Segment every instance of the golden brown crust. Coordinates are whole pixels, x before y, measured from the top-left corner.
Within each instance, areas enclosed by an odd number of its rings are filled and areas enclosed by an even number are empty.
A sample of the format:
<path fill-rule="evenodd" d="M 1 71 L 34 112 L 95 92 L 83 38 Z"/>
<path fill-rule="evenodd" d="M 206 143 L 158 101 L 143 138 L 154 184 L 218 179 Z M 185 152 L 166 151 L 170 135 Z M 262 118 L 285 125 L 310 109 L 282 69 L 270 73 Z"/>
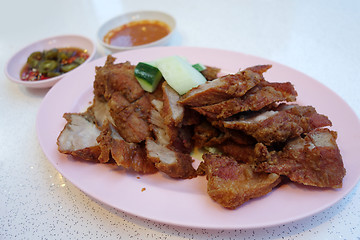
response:
<path fill-rule="evenodd" d="M 222 69 L 210 66 L 205 66 L 206 68 L 205 70 L 201 71 L 201 74 L 205 77 L 207 81 L 211 81 L 218 78 L 218 76 L 221 70 Z"/>
<path fill-rule="evenodd" d="M 116 131 L 115 127 L 111 123 L 107 122 L 107 123 L 103 125 L 102 131 L 97 139 L 99 143 L 99 147 L 101 148 L 101 154 L 98 160 L 103 163 L 107 162 L 111 159 L 115 160 L 116 164 L 126 169 L 131 169 L 139 173 L 148 174 L 157 172 L 157 170 L 152 162 L 147 159 L 146 154 L 145 148 L 141 145 L 136 143 L 129 143 L 123 140 Z"/>
<path fill-rule="evenodd" d="M 127 62 L 115 64 L 115 58 L 109 55 L 104 66 L 100 67 L 96 67 L 96 72 L 94 84 L 94 94 L 96 97 L 103 98 L 107 101 L 109 100 L 114 92 L 121 92 L 128 101 L 132 102 L 144 95 L 144 91 L 136 79 L 134 75 L 134 70 L 135 66 L 130 64 L 130 62 Z"/>
<path fill-rule="evenodd" d="M 257 171 L 262 171 L 280 174 L 288 177 L 293 181 L 307 185 L 321 187 L 340 188 L 342 185 L 342 180 L 346 173 L 343 163 L 339 148 L 336 143 L 336 132 L 330 130 L 325 128 L 320 128 L 312 131 L 303 138 L 299 137 L 287 143 L 283 150 L 278 152 L 274 151 L 269 152 L 265 146 L 260 143 L 256 146 L 259 160 L 262 161 L 256 166 Z"/>
<path fill-rule="evenodd" d="M 204 165 L 202 168 L 205 168 L 206 177 L 208 181 L 207 186 L 207 192 L 212 199 L 224 207 L 230 209 L 235 209 L 247 201 L 267 194 L 268 193 L 281 182 L 280 176 L 276 174 L 260 173 L 254 172 L 250 166 L 246 164 L 240 164 L 233 159 L 229 157 L 207 153 L 203 155 Z"/>
<path fill-rule="evenodd" d="M 109 103 L 110 109 L 110 113 L 115 123 L 115 127 L 118 131 L 121 136 L 128 142 L 140 143 L 151 135 L 150 128 L 148 120 L 152 107 L 147 95 L 143 95 L 142 97 L 131 103 L 126 100 L 119 92 L 113 94 L 111 99 Z"/>
<path fill-rule="evenodd" d="M 271 145 L 275 143 L 281 143 L 286 141 L 291 138 L 297 137 L 304 133 L 320 127 L 331 126 L 332 124 L 326 116 L 317 113 L 313 107 L 309 106 L 301 106 L 293 104 L 295 105 L 283 105 L 271 111 L 262 111 L 250 114 L 243 115 L 239 118 L 223 121 L 220 123 L 226 128 L 240 130 L 253 137 L 258 141 L 266 145 Z"/>
<path fill-rule="evenodd" d="M 197 176 L 196 170 L 193 168 L 192 164 L 193 160 L 190 154 L 175 151 L 168 148 L 157 143 L 150 138 L 146 140 L 146 145 L 147 155 L 148 159 L 155 163 L 156 168 L 173 178 L 189 179 Z"/>
<path fill-rule="evenodd" d="M 232 98 L 215 104 L 197 107 L 192 108 L 197 111 L 201 114 L 213 119 L 224 119 L 231 116 L 241 112 L 252 111 L 258 111 L 274 103 L 279 102 L 285 101 L 292 102 L 296 100 L 297 94 L 292 84 L 288 82 L 284 83 L 271 83 L 263 81 L 263 82 L 254 87 L 241 97 Z"/>
<path fill-rule="evenodd" d="M 242 71 L 235 74 L 231 74 L 220 77 L 212 81 L 209 81 L 197 87 L 192 89 L 181 98 L 180 102 L 181 104 L 193 107 L 198 107 L 216 104 L 233 98 L 242 96 L 249 90 L 264 80 L 264 79 L 261 73 L 252 71 L 251 69 L 246 69 Z"/>

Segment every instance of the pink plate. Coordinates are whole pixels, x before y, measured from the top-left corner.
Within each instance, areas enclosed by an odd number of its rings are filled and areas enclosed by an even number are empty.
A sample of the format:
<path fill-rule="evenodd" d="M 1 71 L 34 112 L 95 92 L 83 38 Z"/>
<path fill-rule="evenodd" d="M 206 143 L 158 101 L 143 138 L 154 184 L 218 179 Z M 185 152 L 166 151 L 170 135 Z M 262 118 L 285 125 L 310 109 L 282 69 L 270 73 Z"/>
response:
<path fill-rule="evenodd" d="M 338 141 L 347 173 L 344 179 L 342 188 L 337 190 L 311 188 L 291 183 L 280 186 L 264 197 L 252 200 L 235 210 L 226 210 L 211 200 L 206 193 L 206 181 L 204 176 L 189 180 L 173 180 L 160 173 L 150 175 L 139 175 L 127 172 L 115 166 L 78 161 L 58 152 L 56 142 L 58 136 L 66 123 L 62 117 L 64 112 L 78 112 L 86 109 L 93 97 L 92 92 L 92 85 L 94 80 L 95 66 L 103 66 L 106 58 L 102 58 L 84 65 L 81 69 L 66 77 L 52 88 L 45 97 L 38 113 L 37 120 L 37 133 L 42 148 L 47 157 L 60 173 L 80 189 L 89 195 L 113 207 L 134 215 L 159 222 L 181 226 L 212 229 L 240 229 L 266 227 L 283 224 L 313 215 L 331 206 L 346 196 L 357 183 L 360 177 L 360 163 L 357 152 L 360 147 L 360 122 L 356 115 L 346 103 L 332 91 L 317 81 L 297 71 L 283 65 L 264 59 L 235 52 L 221 50 L 189 47 L 159 47 L 123 52 L 114 54 L 118 62 L 129 61 L 134 64 L 140 61 L 150 61 L 163 56 L 176 55 L 184 56 L 192 63 L 202 63 L 207 65 L 220 67 L 226 72 L 236 72 L 238 69 L 260 64 L 270 64 L 274 66 L 264 75 L 267 80 L 280 82 L 291 81 L 294 85 L 299 94 L 298 103 L 302 105 L 313 105 L 318 112 L 329 116 L 333 123 L 333 130 L 338 131 Z"/>

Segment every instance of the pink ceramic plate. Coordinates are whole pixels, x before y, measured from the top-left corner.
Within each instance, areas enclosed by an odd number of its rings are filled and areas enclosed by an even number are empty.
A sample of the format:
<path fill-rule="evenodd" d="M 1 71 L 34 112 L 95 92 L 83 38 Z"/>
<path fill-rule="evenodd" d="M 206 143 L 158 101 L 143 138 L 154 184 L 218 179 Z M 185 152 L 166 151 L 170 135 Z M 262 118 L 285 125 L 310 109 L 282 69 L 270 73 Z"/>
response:
<path fill-rule="evenodd" d="M 347 173 L 344 179 L 342 188 L 337 190 L 311 188 L 291 183 L 283 185 L 265 196 L 248 202 L 235 210 L 227 210 L 212 201 L 206 193 L 206 181 L 204 176 L 189 180 L 178 180 L 170 179 L 160 173 L 142 176 L 128 172 L 114 166 L 77 161 L 71 157 L 61 154 L 57 151 L 56 139 L 66 123 L 62 116 L 64 112 L 77 112 L 85 110 L 92 99 L 92 85 L 94 80 L 95 66 L 102 66 L 105 61 L 105 57 L 89 63 L 54 86 L 45 97 L 39 111 L 37 121 L 37 131 L 40 143 L 47 157 L 60 173 L 80 189 L 89 195 L 113 207 L 134 215 L 159 222 L 182 226 L 212 229 L 230 229 L 267 227 L 282 224 L 313 215 L 327 208 L 343 198 L 358 182 L 360 175 L 360 163 L 357 152 L 360 147 L 360 124 L 358 118 L 345 102 L 332 91 L 313 79 L 295 70 L 268 60 L 229 51 L 211 49 L 187 47 L 158 47 L 131 51 L 114 54 L 118 62 L 129 61 L 134 64 L 140 61 L 150 61 L 163 56 L 174 55 L 185 56 L 190 62 L 195 63 L 199 62 L 207 65 L 220 67 L 226 72 L 235 72 L 239 69 L 258 64 L 273 64 L 272 68 L 265 75 L 267 80 L 280 82 L 291 81 L 299 93 L 298 102 L 303 105 L 313 105 L 320 113 L 327 114 L 333 123 L 333 129 L 338 131 L 338 143 L 340 147 Z"/>

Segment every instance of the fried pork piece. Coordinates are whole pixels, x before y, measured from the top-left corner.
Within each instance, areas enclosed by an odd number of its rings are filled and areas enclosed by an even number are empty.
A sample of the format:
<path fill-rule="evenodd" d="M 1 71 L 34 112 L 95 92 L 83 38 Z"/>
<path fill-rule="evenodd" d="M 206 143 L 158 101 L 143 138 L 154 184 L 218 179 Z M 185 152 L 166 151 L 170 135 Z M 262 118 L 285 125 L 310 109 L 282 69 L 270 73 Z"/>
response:
<path fill-rule="evenodd" d="M 208 153 L 203 155 L 204 162 L 200 167 L 205 173 L 208 181 L 207 186 L 207 192 L 211 198 L 222 206 L 229 209 L 235 209 L 247 201 L 254 198 L 260 197 L 268 193 L 281 182 L 280 176 L 278 174 L 258 173 L 254 172 L 250 166 L 246 164 L 239 164 L 234 158 Z"/>
<path fill-rule="evenodd" d="M 196 111 L 190 108 L 185 107 L 184 110 L 184 115 L 182 125 L 185 126 L 193 126 L 201 123 L 202 121 L 202 116 Z"/>
<path fill-rule="evenodd" d="M 253 136 L 257 141 L 265 144 L 266 145 L 271 145 L 275 143 L 285 142 L 290 138 L 297 137 L 316 128 L 328 126 L 332 125 L 331 121 L 324 115 L 318 114 L 312 106 L 287 105 L 283 104 L 273 110 L 267 111 L 253 112 L 249 114 L 245 114 L 236 119 L 222 121 L 222 125 L 226 128 L 241 130 L 247 134 Z"/>
<path fill-rule="evenodd" d="M 241 145 L 247 145 L 256 143 L 255 139 L 245 134 L 241 131 L 230 129 L 220 127 L 218 128 L 214 126 L 208 121 L 204 120 L 204 121 L 200 123 L 194 127 L 194 133 L 192 138 L 195 142 L 194 145 L 200 148 L 205 147 L 216 147 L 224 142 L 228 140 Z M 216 121 L 212 123 L 217 123 Z"/>
<path fill-rule="evenodd" d="M 241 112 L 250 111 L 258 111 L 261 109 L 277 102 L 287 101 L 288 102 L 292 102 L 296 100 L 297 93 L 294 88 L 294 87 L 290 82 L 282 83 L 274 83 L 263 81 L 248 91 L 241 97 L 232 98 L 218 103 L 206 106 L 196 107 L 192 108 L 197 111 L 201 114 L 213 119 L 224 119 L 231 116 Z"/>
<path fill-rule="evenodd" d="M 132 102 L 144 95 L 144 91 L 136 79 L 134 74 L 134 70 L 135 66 L 130 64 L 129 62 L 114 64 L 116 58 L 109 55 L 106 61 L 104 66 L 100 67 L 96 67 L 96 72 L 94 84 L 94 94 L 96 97 L 106 99 L 104 100 L 109 101 L 111 97 L 114 92 L 119 92 L 130 102 Z"/>
<path fill-rule="evenodd" d="M 310 131 L 304 138 L 300 137 L 297 138 L 288 142 L 282 151 L 278 152 L 274 151 L 268 151 L 266 147 L 262 143 L 256 145 L 256 150 L 259 160 L 264 161 L 256 166 L 257 171 L 264 171 L 270 173 L 274 173 L 287 176 L 290 180 L 307 185 L 321 187 L 340 188 L 342 185 L 342 180 L 346 173 L 343 163 L 339 148 L 336 143 L 337 133 L 325 128 L 320 128 Z"/>
<path fill-rule="evenodd" d="M 162 172 L 173 178 L 180 178 L 184 179 L 196 177 L 197 175 L 195 170 L 192 165 L 192 158 L 189 153 L 192 149 L 191 134 L 188 130 L 188 126 L 182 126 L 182 119 L 184 115 L 184 107 L 178 104 L 179 96 L 165 81 L 162 86 L 163 93 L 162 96 L 163 100 L 156 99 L 156 98 L 151 101 L 153 107 L 150 112 L 150 116 L 149 120 L 151 129 L 155 136 L 155 140 L 148 138 L 146 141 L 146 149 L 148 159 L 155 163 L 155 167 Z"/>
<path fill-rule="evenodd" d="M 91 106 L 89 107 L 87 111 L 90 111 L 90 115 L 91 114 L 95 117 L 96 123 L 96 124 L 98 127 L 102 127 L 105 122 L 108 121 L 114 124 L 114 122 L 111 116 L 110 112 L 110 108 L 108 102 L 102 99 L 95 96 L 94 97 L 93 102 Z"/>
<path fill-rule="evenodd" d="M 124 167 L 126 169 L 131 169 L 139 173 L 146 174 L 154 173 L 158 171 L 155 167 L 154 163 L 147 159 L 145 147 L 142 145 L 135 143 L 129 143 L 125 141 L 118 133 L 115 128 L 111 123 L 107 122 L 103 125 L 102 131 L 97 140 L 101 149 L 101 154 L 99 157 L 99 161 L 103 163 L 108 162 L 110 158 L 114 159 L 118 166 Z"/>
<path fill-rule="evenodd" d="M 138 143 L 143 141 L 151 135 L 148 119 L 152 106 L 146 94 L 145 95 L 133 102 L 129 102 L 120 92 L 114 92 L 109 102 L 110 113 L 113 120 L 115 124 L 115 127 L 119 133 L 127 142 L 131 142 Z"/>
<path fill-rule="evenodd" d="M 168 82 L 163 82 L 162 86 L 163 92 L 163 103 L 162 114 L 164 118 L 164 123 L 167 125 L 172 125 L 176 127 L 181 126 L 182 120 L 183 122 L 184 112 L 184 107 L 177 101 L 180 99 L 180 95 L 172 88 L 166 83 Z"/>
<path fill-rule="evenodd" d="M 194 127 L 194 132 L 193 139 L 195 143 L 195 145 L 199 148 L 207 147 L 211 147 L 219 144 L 226 140 L 228 137 L 227 135 L 211 125 L 208 121 L 203 121 L 203 122 L 199 124 Z"/>
<path fill-rule="evenodd" d="M 180 152 L 186 154 L 190 153 L 192 149 L 191 137 L 191 133 L 185 128 L 178 128 L 171 126 L 166 125 L 163 118 L 160 113 L 162 108 L 162 101 L 153 100 L 152 103 L 155 107 L 151 112 L 150 116 L 151 128 L 155 136 L 156 143 L 162 146 L 167 148 L 172 151 Z"/>
<path fill-rule="evenodd" d="M 170 137 L 166 132 L 166 126 L 164 122 L 164 120 L 160 113 L 163 107 L 163 102 L 159 100 L 155 99 L 150 102 L 154 106 L 151 111 L 150 114 L 149 122 L 151 123 L 150 126 L 151 131 L 154 133 L 156 141 L 160 144 L 164 146 L 166 146 L 171 143 L 170 142 Z"/>
<path fill-rule="evenodd" d="M 219 68 L 208 66 L 206 66 L 206 69 L 202 71 L 201 70 L 201 74 L 208 80 L 206 81 L 211 81 L 218 78 L 218 74 L 220 73 L 221 69 Z"/>
<path fill-rule="evenodd" d="M 193 168 L 192 164 L 193 160 L 190 154 L 181 153 L 170 149 L 162 145 L 157 143 L 149 137 L 146 141 L 146 145 L 147 155 L 148 159 L 155 163 L 156 168 L 173 178 L 188 179 L 193 178 L 197 176 L 196 170 Z"/>
<path fill-rule="evenodd" d="M 239 144 L 230 140 L 227 140 L 216 147 L 222 152 L 222 153 L 226 155 L 234 158 L 237 162 L 242 163 L 250 163 L 248 164 L 254 163 L 257 161 L 257 157 L 255 153 L 255 145 L 253 144 Z"/>
<path fill-rule="evenodd" d="M 59 152 L 67 154 L 86 160 L 97 161 L 99 156 L 101 152 L 96 139 L 99 135 L 100 131 L 97 127 L 95 122 L 95 118 L 88 111 L 83 113 L 65 113 L 63 117 L 65 118 L 67 122 L 57 139 L 57 143 Z"/>
<path fill-rule="evenodd" d="M 170 144 L 170 137 L 167 133 L 167 128 L 164 122 L 164 120 L 160 113 L 163 106 L 163 102 L 155 99 L 151 101 L 151 102 L 154 107 L 151 111 L 149 120 L 150 124 L 150 128 L 153 133 L 154 133 L 156 141 L 160 144 L 164 146 L 166 146 Z"/>
<path fill-rule="evenodd" d="M 186 126 L 182 126 L 183 119 L 184 113 L 184 107 L 177 102 L 180 96 L 165 82 L 164 82 L 162 87 L 163 91 L 163 99 L 162 101 L 155 99 L 151 102 L 154 107 L 150 114 L 150 118 L 151 128 L 154 133 L 157 142 L 166 147 L 173 150 L 184 153 L 190 153 L 193 147 L 192 143 L 191 138 L 192 133 L 190 128 Z"/>
<path fill-rule="evenodd" d="M 178 152 L 186 153 L 190 153 L 193 147 L 191 139 L 192 134 L 188 126 L 184 126 L 180 128 L 172 125 L 166 125 L 164 121 L 164 117 L 161 115 L 162 103 L 161 101 L 153 100 L 152 103 L 154 105 L 160 105 L 160 109 L 153 108 L 151 111 L 149 120 L 151 124 L 150 125 L 151 129 L 155 136 L 156 142 L 163 146 Z"/>
<path fill-rule="evenodd" d="M 197 87 L 192 89 L 181 98 L 180 103 L 190 106 L 194 107 L 205 106 L 214 104 L 236 97 L 240 97 L 244 95 L 248 90 L 252 88 L 264 79 L 259 69 L 263 69 L 264 72 L 272 66 L 269 65 L 256 66 L 258 67 L 248 68 L 235 74 L 226 75 L 212 81 L 207 81 L 206 83 L 202 84 Z M 253 68 L 256 69 L 257 72 L 253 71 Z"/>

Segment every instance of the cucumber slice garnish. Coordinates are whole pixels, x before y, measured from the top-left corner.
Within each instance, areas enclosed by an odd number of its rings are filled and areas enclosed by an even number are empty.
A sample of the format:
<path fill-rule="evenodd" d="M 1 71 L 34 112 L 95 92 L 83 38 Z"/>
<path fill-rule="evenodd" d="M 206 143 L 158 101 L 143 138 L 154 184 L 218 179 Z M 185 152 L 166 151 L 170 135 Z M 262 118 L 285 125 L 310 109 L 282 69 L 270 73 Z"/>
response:
<path fill-rule="evenodd" d="M 206 69 L 206 67 L 200 63 L 196 63 L 198 64 L 194 64 L 191 66 L 200 72 Z"/>
<path fill-rule="evenodd" d="M 140 84 L 143 89 L 148 92 L 152 92 L 155 90 L 159 83 L 162 78 L 162 75 L 158 68 L 155 67 L 147 63 L 141 62 L 139 62 L 135 68 L 134 72 L 136 78 Z"/>
<path fill-rule="evenodd" d="M 155 62 L 156 66 L 160 71 L 162 75 L 169 85 L 177 92 L 181 95 L 185 94 L 187 92 L 191 89 L 197 86 L 206 82 L 205 77 L 198 71 L 188 62 L 184 59 L 178 56 L 171 56 L 160 59 Z"/>

